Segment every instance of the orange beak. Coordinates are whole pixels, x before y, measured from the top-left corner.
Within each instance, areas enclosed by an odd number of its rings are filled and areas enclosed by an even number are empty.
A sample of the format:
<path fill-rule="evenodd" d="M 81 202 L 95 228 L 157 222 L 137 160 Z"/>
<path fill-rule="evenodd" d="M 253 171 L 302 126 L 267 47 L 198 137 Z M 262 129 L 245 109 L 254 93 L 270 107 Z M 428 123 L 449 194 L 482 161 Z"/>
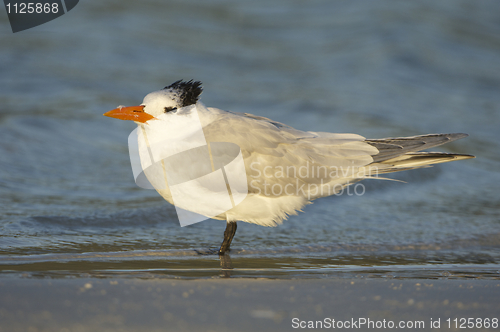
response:
<path fill-rule="evenodd" d="M 105 116 L 106 116 L 123 120 L 130 120 L 143 123 L 147 122 L 149 120 L 154 119 L 154 117 L 144 111 L 144 106 L 132 106 L 128 107 L 120 107 L 103 114 Z"/>

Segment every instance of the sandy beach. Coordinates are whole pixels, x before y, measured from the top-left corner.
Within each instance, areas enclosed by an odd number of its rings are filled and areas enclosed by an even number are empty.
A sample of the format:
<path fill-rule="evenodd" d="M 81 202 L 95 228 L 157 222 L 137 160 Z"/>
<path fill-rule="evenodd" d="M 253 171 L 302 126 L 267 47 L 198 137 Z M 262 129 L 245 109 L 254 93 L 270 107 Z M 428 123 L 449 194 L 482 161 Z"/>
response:
<path fill-rule="evenodd" d="M 31 278 L 3 277 L 0 281 L 0 331 L 182 331 L 284 331 L 340 327 L 352 329 L 367 330 L 373 329 L 386 330 L 392 325 L 423 330 L 441 331 L 458 330 L 461 323 L 460 319 L 477 318 L 488 319 L 500 318 L 500 282 L 496 280 L 430 280 L 325 279 L 303 280 L 241 279 L 189 280 L 155 279 L 149 280 L 114 278 L 35 279 Z M 473 327 L 467 330 L 497 330 L 493 328 L 486 329 Z"/>

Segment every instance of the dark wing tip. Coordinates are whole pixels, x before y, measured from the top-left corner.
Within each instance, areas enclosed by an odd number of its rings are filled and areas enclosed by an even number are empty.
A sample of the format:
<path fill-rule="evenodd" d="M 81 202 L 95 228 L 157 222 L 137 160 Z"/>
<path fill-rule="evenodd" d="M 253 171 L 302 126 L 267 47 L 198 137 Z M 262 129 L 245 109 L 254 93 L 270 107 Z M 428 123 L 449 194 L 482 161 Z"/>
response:
<path fill-rule="evenodd" d="M 447 134 L 450 139 L 455 140 L 463 138 L 470 136 L 469 135 L 465 133 L 450 133 L 452 134 Z"/>

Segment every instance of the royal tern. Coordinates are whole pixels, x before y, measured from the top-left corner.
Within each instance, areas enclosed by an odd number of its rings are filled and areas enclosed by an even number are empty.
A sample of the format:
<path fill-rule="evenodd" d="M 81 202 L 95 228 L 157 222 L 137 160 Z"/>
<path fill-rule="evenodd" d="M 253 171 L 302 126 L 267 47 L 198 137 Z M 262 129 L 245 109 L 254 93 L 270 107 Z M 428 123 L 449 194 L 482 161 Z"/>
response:
<path fill-rule="evenodd" d="M 208 147 L 217 142 L 227 142 L 235 144 L 240 148 L 244 163 L 246 196 L 240 203 L 217 215 L 206 215 L 215 219 L 226 220 L 226 228 L 223 241 L 217 253 L 221 255 L 228 251 L 236 230 L 238 220 L 265 226 L 277 226 L 290 215 L 294 215 L 314 199 L 337 194 L 352 184 L 367 178 L 379 178 L 383 174 L 425 167 L 434 164 L 475 157 L 471 155 L 420 151 L 462 138 L 468 134 L 435 134 L 407 137 L 368 139 L 356 134 L 339 134 L 322 132 L 302 131 L 264 117 L 243 113 L 230 112 L 204 106 L 199 100 L 202 91 L 201 82 L 179 80 L 163 89 L 147 94 L 140 106 L 119 107 L 104 114 L 109 117 L 134 121 L 142 131 L 149 133 L 150 137 L 164 137 L 172 134 L 187 140 L 197 132 L 186 120 L 196 112 Z M 169 203 L 174 204 L 171 188 L 168 184 L 163 188 L 154 187 Z M 169 165 L 174 168 L 196 168 L 198 164 L 194 162 L 180 164 Z M 196 202 L 182 206 L 187 210 L 195 210 Z M 158 174 L 146 175 L 153 182 Z M 206 192 L 212 190 L 198 186 L 198 190 Z M 172 145 L 164 140 L 164 145 Z"/>

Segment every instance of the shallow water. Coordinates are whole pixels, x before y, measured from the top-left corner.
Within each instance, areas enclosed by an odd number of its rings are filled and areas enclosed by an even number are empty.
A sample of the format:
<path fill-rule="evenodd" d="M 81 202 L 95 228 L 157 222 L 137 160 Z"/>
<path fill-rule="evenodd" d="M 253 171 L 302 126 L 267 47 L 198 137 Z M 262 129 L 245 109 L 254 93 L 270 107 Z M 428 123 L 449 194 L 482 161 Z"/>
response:
<path fill-rule="evenodd" d="M 109 276 L 198 278 L 227 277 L 304 278 L 342 277 L 433 278 L 500 278 L 500 157 L 500 120 L 500 38 L 499 3 L 495 1 L 421 1 L 417 3 L 377 2 L 280 1 L 266 2 L 227 1 L 207 2 L 192 0 L 166 4 L 159 1 L 110 1 L 103 3 L 82 2 L 68 14 L 41 27 L 12 35 L 5 17 L 0 17 L 0 72 L 0 264 L 4 272 L 30 276 Z M 440 151 L 475 154 L 478 158 L 395 175 L 406 183 L 382 181 L 364 182 L 366 193 L 319 199 L 276 229 L 239 223 L 229 262 L 212 255 L 199 255 L 221 243 L 225 222 L 210 220 L 181 229 L 173 208 L 153 191 L 138 188 L 132 178 L 126 140 L 135 124 L 102 117 L 103 113 L 117 106 L 141 103 L 143 96 L 181 78 L 202 80 L 205 90 L 202 101 L 208 106 L 266 116 L 304 130 L 357 133 L 372 138 L 443 132 L 467 132 L 471 137 L 443 146 Z"/>

